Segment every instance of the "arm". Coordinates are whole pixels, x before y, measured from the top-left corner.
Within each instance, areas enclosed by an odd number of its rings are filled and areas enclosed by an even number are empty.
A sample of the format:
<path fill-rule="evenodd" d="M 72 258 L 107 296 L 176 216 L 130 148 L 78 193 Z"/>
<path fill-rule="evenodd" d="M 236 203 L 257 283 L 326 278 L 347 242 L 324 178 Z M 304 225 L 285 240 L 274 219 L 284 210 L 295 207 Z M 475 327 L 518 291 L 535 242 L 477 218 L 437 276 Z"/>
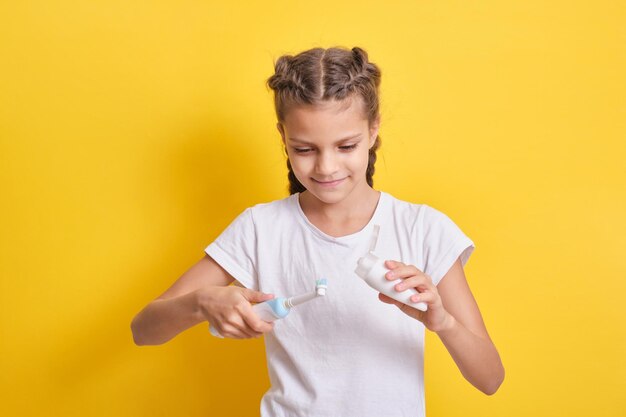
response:
<path fill-rule="evenodd" d="M 495 393 L 503 381 L 505 372 L 498 353 L 488 334 L 478 307 L 467 282 L 461 262 L 457 259 L 446 275 L 442 278 L 437 287 L 444 309 L 449 313 L 444 326 L 437 333 L 454 360 L 462 374 L 470 383 L 487 395 L 491 395 Z"/>
<path fill-rule="evenodd" d="M 403 291 L 408 288 L 416 288 L 420 293 L 410 297 L 413 302 L 422 301 L 428 303 L 428 311 L 424 312 L 395 300 L 383 294 L 378 295 L 381 301 L 396 305 L 406 314 L 420 321 L 430 330 L 438 334 L 464 377 L 473 385 L 486 394 L 491 395 L 495 393 L 504 379 L 504 370 L 498 353 L 487 332 L 477 305 L 467 283 L 460 259 L 457 259 L 446 275 L 442 278 L 437 287 L 433 284 L 431 278 L 414 266 L 395 261 L 387 261 L 387 266 L 393 270 L 386 274 L 387 279 L 393 280 L 403 278 L 403 282 L 396 285 L 396 291 Z"/>
<path fill-rule="evenodd" d="M 135 345 L 156 345 L 165 343 L 181 332 L 201 322 L 206 320 L 199 307 L 200 303 L 201 289 L 208 286 L 227 286 L 235 279 L 221 267 L 210 256 L 206 255 L 195 264 L 178 279 L 171 287 L 141 310 L 132 320 L 131 328 Z"/>
<path fill-rule="evenodd" d="M 200 323 L 205 320 L 200 312 L 197 299 L 198 294 L 197 290 L 180 296 L 167 299 L 157 299 L 151 302 L 142 310 L 138 313 L 132 321 L 131 326 L 134 343 L 139 346 L 144 345 L 160 345 L 170 340 L 183 331 Z"/>

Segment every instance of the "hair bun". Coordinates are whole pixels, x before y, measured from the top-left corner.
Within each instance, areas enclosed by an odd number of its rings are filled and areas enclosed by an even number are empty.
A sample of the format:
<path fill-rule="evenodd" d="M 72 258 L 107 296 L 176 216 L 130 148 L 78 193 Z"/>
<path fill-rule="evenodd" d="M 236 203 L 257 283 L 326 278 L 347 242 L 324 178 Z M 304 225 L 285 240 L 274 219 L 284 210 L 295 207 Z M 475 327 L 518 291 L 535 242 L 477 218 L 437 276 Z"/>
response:
<path fill-rule="evenodd" d="M 292 64 L 293 56 L 289 55 L 283 55 L 276 60 L 274 64 L 275 72 L 267 81 L 267 85 L 273 90 L 279 90 L 287 88 L 294 88 L 293 81 L 289 79 L 289 74 Z"/>
<path fill-rule="evenodd" d="M 356 66 L 362 71 L 368 62 L 368 56 L 367 52 L 363 49 L 359 47 L 354 47 L 353 46 L 352 51 L 355 61 Z"/>
<path fill-rule="evenodd" d="M 275 63 L 275 73 L 278 74 L 284 74 L 288 72 L 290 67 L 293 56 L 289 55 L 284 55 L 279 57 Z"/>

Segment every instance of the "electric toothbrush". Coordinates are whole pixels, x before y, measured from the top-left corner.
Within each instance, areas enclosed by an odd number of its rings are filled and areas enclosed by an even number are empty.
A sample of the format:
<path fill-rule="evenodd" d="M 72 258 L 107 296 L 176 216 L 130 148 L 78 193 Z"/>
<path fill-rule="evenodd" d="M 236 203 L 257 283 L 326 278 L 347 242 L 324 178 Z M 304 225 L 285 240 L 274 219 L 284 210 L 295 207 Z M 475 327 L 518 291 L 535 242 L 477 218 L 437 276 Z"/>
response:
<path fill-rule="evenodd" d="M 287 298 L 283 297 L 276 298 L 260 303 L 253 305 L 252 307 L 256 314 L 263 320 L 267 322 L 272 322 L 276 320 L 281 319 L 287 316 L 292 308 L 296 306 L 309 301 L 319 296 L 323 296 L 326 294 L 327 284 L 327 280 L 325 279 L 316 280 L 315 291 Z M 210 324 L 209 328 L 211 335 L 222 338 L 224 337 Z"/>
<path fill-rule="evenodd" d="M 386 279 L 385 275 L 390 269 L 384 266 L 385 260 L 379 258 L 373 254 L 377 241 L 380 227 L 379 225 L 374 225 L 374 229 L 370 246 L 369 252 L 357 261 L 357 266 L 355 273 L 366 282 L 369 286 L 394 299 L 422 311 L 427 311 L 427 304 L 423 302 L 416 303 L 410 300 L 412 296 L 419 293 L 415 288 L 409 288 L 400 292 L 396 291 L 394 286 L 403 281 L 401 278 L 391 281 Z"/>

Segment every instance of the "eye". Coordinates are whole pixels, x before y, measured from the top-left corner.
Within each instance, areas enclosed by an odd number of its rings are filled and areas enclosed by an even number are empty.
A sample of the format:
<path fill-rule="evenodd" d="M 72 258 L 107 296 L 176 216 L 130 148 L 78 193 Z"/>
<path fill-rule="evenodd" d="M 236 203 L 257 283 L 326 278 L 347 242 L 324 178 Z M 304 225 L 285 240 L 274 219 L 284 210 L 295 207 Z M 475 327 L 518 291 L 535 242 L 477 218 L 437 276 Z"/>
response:
<path fill-rule="evenodd" d="M 309 152 L 313 149 L 310 148 L 293 148 L 293 150 L 297 153 L 301 154 Z"/>
<path fill-rule="evenodd" d="M 347 145 L 338 147 L 342 150 L 349 151 L 355 149 L 357 146 L 357 144 L 353 144 L 351 145 Z"/>

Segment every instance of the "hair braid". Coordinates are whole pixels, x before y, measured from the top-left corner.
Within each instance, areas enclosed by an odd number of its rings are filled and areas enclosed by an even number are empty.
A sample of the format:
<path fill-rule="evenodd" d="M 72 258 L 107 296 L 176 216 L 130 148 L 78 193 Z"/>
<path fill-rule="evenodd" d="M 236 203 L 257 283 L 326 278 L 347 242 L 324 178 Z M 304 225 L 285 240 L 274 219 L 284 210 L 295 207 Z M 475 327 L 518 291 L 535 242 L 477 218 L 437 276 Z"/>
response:
<path fill-rule="evenodd" d="M 319 48 L 308 49 L 296 55 L 282 55 L 274 63 L 275 73 L 267 79 L 266 85 L 274 91 L 274 102 L 276 114 L 279 122 L 284 123 L 286 113 L 292 106 L 305 105 L 315 105 L 327 100 L 341 100 L 360 96 L 364 105 L 364 112 L 370 126 L 379 117 L 379 88 L 381 80 L 381 71 L 377 65 L 369 61 L 367 51 L 357 46 L 349 50 L 341 47 Z M 373 187 L 373 178 L 377 157 L 376 153 L 382 142 L 378 134 L 373 146 L 369 149 L 368 164 L 366 171 L 366 182 Z M 287 162 L 290 195 L 307 189 L 297 180 L 288 157 Z"/>

